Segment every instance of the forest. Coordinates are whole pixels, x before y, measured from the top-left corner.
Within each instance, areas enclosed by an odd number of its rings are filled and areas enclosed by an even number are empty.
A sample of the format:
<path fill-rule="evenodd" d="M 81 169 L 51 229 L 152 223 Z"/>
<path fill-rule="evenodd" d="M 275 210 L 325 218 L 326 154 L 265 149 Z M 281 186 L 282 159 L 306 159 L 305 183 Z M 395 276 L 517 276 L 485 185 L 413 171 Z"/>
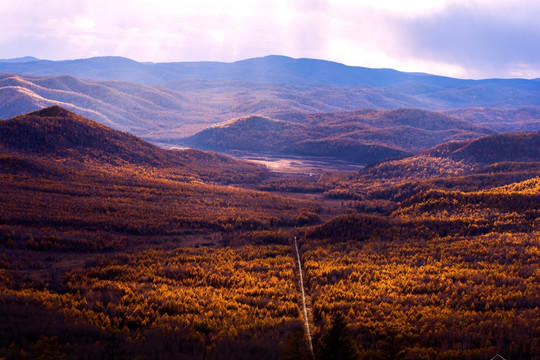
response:
<path fill-rule="evenodd" d="M 189 137 L 177 140 L 179 143 L 211 150 L 245 150 L 255 152 L 290 154 L 308 156 L 327 156 L 362 164 L 369 164 L 385 160 L 405 157 L 452 140 L 469 140 L 494 133 L 489 127 L 482 126 L 437 112 L 414 109 L 401 109 L 381 111 L 369 109 L 361 110 L 314 114 L 296 113 L 282 113 L 271 117 L 255 115 L 246 116 L 213 125 Z M 401 136 L 405 131 L 408 136 Z"/>
<path fill-rule="evenodd" d="M 476 359 L 490 359 L 498 354 L 506 359 L 540 359 L 540 160 L 537 133 L 517 133 L 448 143 L 410 157 L 375 163 L 359 171 L 325 172 L 320 178 L 272 172 L 262 166 L 199 150 L 163 150 L 130 135 L 117 132 L 56 107 L 0 122 L 0 359 Z M 296 254 L 292 239 L 297 236 L 314 353 L 308 347 Z M 75 137 L 80 133 L 87 134 L 84 142 Z"/>

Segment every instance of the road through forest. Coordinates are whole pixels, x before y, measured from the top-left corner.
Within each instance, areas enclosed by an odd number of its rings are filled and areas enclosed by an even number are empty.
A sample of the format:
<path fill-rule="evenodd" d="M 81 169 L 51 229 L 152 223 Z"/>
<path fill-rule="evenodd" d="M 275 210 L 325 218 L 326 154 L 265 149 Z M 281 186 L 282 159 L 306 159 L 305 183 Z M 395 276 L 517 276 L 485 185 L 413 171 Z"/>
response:
<path fill-rule="evenodd" d="M 294 242 L 295 250 L 297 258 L 299 274 L 299 280 L 301 292 L 302 299 L 303 311 L 306 333 L 309 349 L 312 355 L 314 354 L 311 335 L 309 322 L 308 317 L 308 313 L 306 305 L 306 298 L 304 286 L 303 279 L 302 267 L 297 243 L 297 239 L 298 238 L 294 237 Z"/>

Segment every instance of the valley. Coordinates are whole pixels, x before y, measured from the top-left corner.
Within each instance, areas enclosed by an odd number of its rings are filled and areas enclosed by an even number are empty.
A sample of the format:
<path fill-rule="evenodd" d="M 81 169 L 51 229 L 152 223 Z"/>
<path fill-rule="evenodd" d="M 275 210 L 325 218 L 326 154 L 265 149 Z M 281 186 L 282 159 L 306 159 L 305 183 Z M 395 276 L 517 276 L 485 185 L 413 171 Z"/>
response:
<path fill-rule="evenodd" d="M 328 61 L 271 56 L 234 62 L 143 63 L 115 56 L 53 62 L 30 58 L 0 61 L 0 237 L 0 359 L 329 359 L 342 350 L 356 359 L 492 359 L 497 353 L 507 359 L 537 359 L 540 353 L 540 272 L 540 84 L 538 79 L 499 79 L 467 80 L 391 70 L 354 67 Z"/>
<path fill-rule="evenodd" d="M 540 136 L 538 132 L 492 134 L 442 143 L 409 156 L 364 165 L 331 158 L 231 151 L 234 157 L 193 149 L 162 149 L 136 137 L 101 125 L 60 107 L 55 106 L 0 122 L 0 253 L 0 357 L 15 358 L 44 346 L 54 350 L 57 358 L 179 358 L 234 359 L 255 357 L 262 359 L 311 358 L 304 320 L 307 311 L 315 356 L 326 346 L 326 336 L 340 315 L 361 358 L 452 358 L 483 359 L 499 352 L 516 359 L 534 358 L 538 350 L 540 227 Z M 429 126 L 443 126 L 450 119 L 438 116 Z M 304 270 L 301 282 L 298 271 L 299 263 Z M 314 122 L 328 116 L 313 115 Z"/>
<path fill-rule="evenodd" d="M 355 163 L 330 157 L 308 156 L 301 156 L 261 153 L 235 151 L 223 152 L 223 154 L 238 159 L 258 163 L 267 167 L 269 171 L 276 173 L 310 177 L 322 174 L 326 172 L 353 172 L 358 171 L 365 166 Z"/>
<path fill-rule="evenodd" d="M 540 360 L 540 21 L 540 1 L 523 0 L 351 1 L 319 0 L 272 1 L 62 0 L 1 0 L 0 11 L 0 360 Z"/>

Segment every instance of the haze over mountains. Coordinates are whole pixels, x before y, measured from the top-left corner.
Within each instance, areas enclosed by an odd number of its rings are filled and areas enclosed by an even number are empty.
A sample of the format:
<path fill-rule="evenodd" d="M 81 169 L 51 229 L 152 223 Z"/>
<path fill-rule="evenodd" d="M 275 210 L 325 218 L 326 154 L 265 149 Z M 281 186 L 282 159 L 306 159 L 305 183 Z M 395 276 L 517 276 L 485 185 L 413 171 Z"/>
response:
<path fill-rule="evenodd" d="M 257 114 L 279 119 L 294 113 L 333 113 L 367 108 L 383 110 L 403 108 L 419 108 L 429 110 L 443 110 L 448 114 L 470 121 L 494 131 L 531 131 L 540 129 L 540 80 L 510 79 L 464 80 L 417 73 L 404 73 L 388 69 L 370 69 L 311 59 L 294 59 L 281 56 L 270 56 L 229 63 L 205 62 L 177 63 L 140 63 L 124 58 L 108 57 L 63 61 L 50 61 L 25 58 L 0 61 L 0 108 L 0 118 L 7 118 L 55 104 L 117 129 L 130 132 L 156 142 L 172 142 L 195 133 L 210 125 L 248 115 Z"/>
<path fill-rule="evenodd" d="M 295 59 L 285 56 L 271 55 L 263 57 L 248 59 L 229 63 L 204 61 L 198 62 L 152 63 L 142 63 L 122 57 L 99 57 L 84 59 L 57 61 L 40 60 L 30 57 L 0 61 L 0 72 L 36 75 L 53 75 L 68 74 L 76 77 L 103 80 L 116 80 L 154 84 L 191 79 L 208 80 L 243 81 L 263 83 L 286 83 L 302 85 L 381 87 L 400 86 L 408 84 L 418 84 L 450 88 L 457 88 L 472 84 L 479 85 L 495 84 L 526 87 L 531 80 L 538 88 L 540 79 L 529 80 L 513 79 L 464 80 L 422 73 L 407 73 L 389 69 L 375 69 L 346 65 L 329 61 L 314 59 Z"/>
<path fill-rule="evenodd" d="M 120 130 L 124 130 L 137 134 L 147 134 L 155 129 L 176 122 L 187 127 L 191 121 L 178 117 L 187 101 L 180 95 L 167 90 L 148 87 L 142 85 L 117 82 L 110 82 L 102 83 L 91 80 L 80 80 L 68 75 L 45 77 L 24 76 L 11 74 L 2 74 L 0 78 L 0 105 L 3 118 L 7 118 L 57 104 L 103 124 Z"/>

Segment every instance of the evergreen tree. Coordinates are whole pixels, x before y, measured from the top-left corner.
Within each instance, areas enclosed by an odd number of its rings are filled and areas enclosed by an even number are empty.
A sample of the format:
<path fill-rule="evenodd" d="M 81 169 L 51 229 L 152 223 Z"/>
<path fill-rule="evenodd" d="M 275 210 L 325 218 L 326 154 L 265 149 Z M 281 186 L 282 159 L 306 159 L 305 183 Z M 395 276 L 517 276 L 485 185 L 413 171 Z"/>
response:
<path fill-rule="evenodd" d="M 358 360 L 360 355 L 357 344 L 348 330 L 343 315 L 340 313 L 336 313 L 333 318 L 330 326 L 326 334 L 322 338 L 320 351 L 317 358 L 319 360 Z"/>

